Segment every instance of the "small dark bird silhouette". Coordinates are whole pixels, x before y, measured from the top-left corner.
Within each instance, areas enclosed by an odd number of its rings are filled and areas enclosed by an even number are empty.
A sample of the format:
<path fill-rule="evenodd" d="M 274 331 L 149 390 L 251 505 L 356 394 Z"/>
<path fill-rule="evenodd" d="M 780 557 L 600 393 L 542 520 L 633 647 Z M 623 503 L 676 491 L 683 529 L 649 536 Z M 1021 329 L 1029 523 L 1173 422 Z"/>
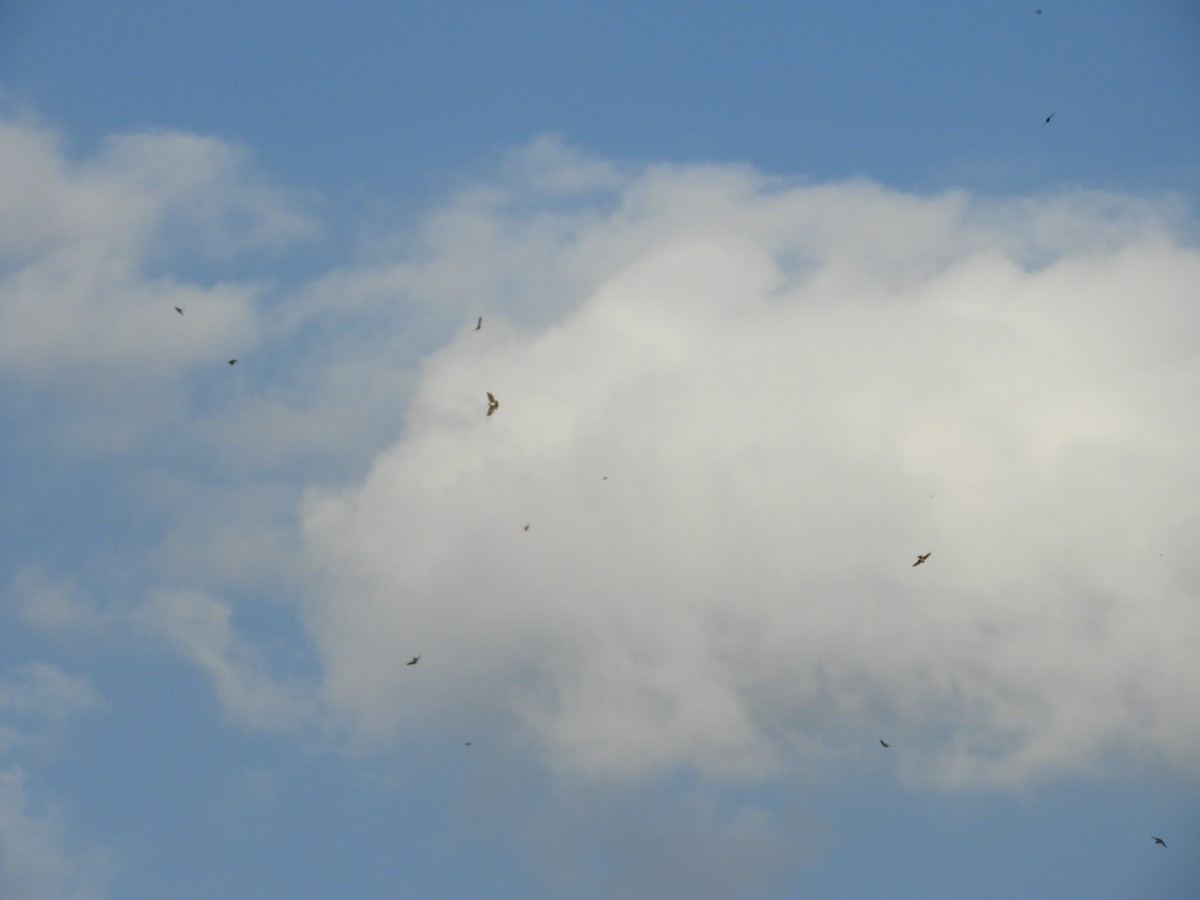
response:
<path fill-rule="evenodd" d="M 1056 114 L 1056 112 L 1046 117 L 1043 123 L 1043 127 L 1049 124 L 1051 120 Z"/>
<path fill-rule="evenodd" d="M 925 563 L 931 554 L 932 553 L 927 553 L 922 555 L 918 555 L 917 560 L 913 563 L 913 567 L 915 567 Z"/>
<path fill-rule="evenodd" d="M 491 416 L 499 407 L 499 403 L 493 395 L 489 392 L 487 392 L 488 404 L 487 416 Z"/>
<path fill-rule="evenodd" d="M 175 311 L 180 315 L 184 315 L 182 308 L 175 306 L 177 307 L 174 307 Z"/>
<path fill-rule="evenodd" d="M 231 366 L 235 365 L 238 361 L 237 359 L 230 359 L 227 363 Z"/>
<path fill-rule="evenodd" d="M 881 739 L 880 738 L 879 744 L 880 743 L 882 747 L 886 748 L 890 748 L 890 744 Z"/>
<path fill-rule="evenodd" d="M 472 742 L 468 741 L 463 745 L 468 747 L 472 745 Z"/>
<path fill-rule="evenodd" d="M 523 530 L 527 532 L 530 528 L 530 524 L 525 524 Z"/>
<path fill-rule="evenodd" d="M 421 657 L 419 656 L 415 656 L 408 662 L 405 664 L 408 666 L 416 665 Z"/>
<path fill-rule="evenodd" d="M 477 320 L 477 324 L 475 329 L 473 330 L 477 331 L 481 329 L 482 321 L 482 317 L 480 316 Z"/>
<path fill-rule="evenodd" d="M 1164 840 L 1160 837 L 1153 837 L 1154 841 L 1155 841 L 1156 845 L 1162 845 L 1165 849 L 1167 846 Z"/>
<path fill-rule="evenodd" d="M 1038 9 L 1034 11 L 1037 15 L 1041 15 L 1043 14 L 1041 9 Z"/>

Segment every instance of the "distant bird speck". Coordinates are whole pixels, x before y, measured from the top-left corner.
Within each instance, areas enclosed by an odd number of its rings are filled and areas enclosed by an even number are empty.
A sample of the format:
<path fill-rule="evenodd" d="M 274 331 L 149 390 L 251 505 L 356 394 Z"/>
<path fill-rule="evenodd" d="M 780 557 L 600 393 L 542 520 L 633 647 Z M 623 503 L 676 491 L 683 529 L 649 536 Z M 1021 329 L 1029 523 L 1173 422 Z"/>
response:
<path fill-rule="evenodd" d="M 411 666 L 416 665 L 421 657 L 419 656 L 414 656 L 411 660 L 406 663 L 407 666 Z"/>
<path fill-rule="evenodd" d="M 926 553 L 922 555 L 919 555 L 913 565 L 915 567 L 925 563 L 931 554 L 932 553 Z"/>
<path fill-rule="evenodd" d="M 468 746 L 466 747 L 472 746 L 472 742 L 468 741 L 469 742 L 465 742 L 464 746 Z"/>
<path fill-rule="evenodd" d="M 488 403 L 487 416 L 491 416 L 498 408 L 499 404 L 495 397 L 489 392 L 487 392 Z"/>
<path fill-rule="evenodd" d="M 230 359 L 227 363 L 231 366 L 235 365 L 238 361 L 237 359 Z"/>
<path fill-rule="evenodd" d="M 1156 845 L 1162 845 L 1165 849 L 1167 846 L 1165 841 L 1160 837 L 1153 837 L 1154 841 L 1155 841 Z"/>
<path fill-rule="evenodd" d="M 880 743 L 882 747 L 886 748 L 890 748 L 890 744 L 881 739 L 880 738 L 879 744 Z"/>
<path fill-rule="evenodd" d="M 174 307 L 175 311 L 180 315 L 184 315 L 182 308 L 175 306 L 177 307 Z"/>
<path fill-rule="evenodd" d="M 530 528 L 530 524 L 525 524 L 523 530 L 527 532 Z"/>
<path fill-rule="evenodd" d="M 1050 123 L 1056 112 L 1046 117 L 1043 123 L 1043 128 Z"/>
<path fill-rule="evenodd" d="M 480 316 L 477 320 L 477 324 L 475 329 L 473 330 L 477 331 L 481 329 L 482 321 L 482 317 Z"/>

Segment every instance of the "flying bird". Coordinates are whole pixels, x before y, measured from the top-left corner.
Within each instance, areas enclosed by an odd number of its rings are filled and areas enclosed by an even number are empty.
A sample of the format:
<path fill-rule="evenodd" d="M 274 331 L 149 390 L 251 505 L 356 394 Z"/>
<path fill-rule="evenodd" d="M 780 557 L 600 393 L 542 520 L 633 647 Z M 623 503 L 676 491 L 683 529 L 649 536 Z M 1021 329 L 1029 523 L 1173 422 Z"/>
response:
<path fill-rule="evenodd" d="M 530 528 L 530 524 L 525 524 L 523 530 L 527 532 Z"/>
<path fill-rule="evenodd" d="M 419 656 L 415 656 L 409 661 L 405 664 L 408 666 L 416 665 L 421 657 Z"/>
<path fill-rule="evenodd" d="M 931 554 L 932 553 L 927 553 L 922 555 L 918 555 L 917 560 L 913 563 L 913 567 L 915 567 L 925 563 Z"/>
<path fill-rule="evenodd" d="M 182 308 L 175 306 L 177 307 L 174 307 L 175 311 L 180 315 L 184 315 Z"/>
<path fill-rule="evenodd" d="M 499 403 L 493 395 L 489 392 L 487 392 L 488 404 L 487 416 L 491 416 L 499 407 Z"/>
<path fill-rule="evenodd" d="M 231 366 L 235 365 L 238 361 L 237 359 L 230 359 L 227 363 Z"/>
<path fill-rule="evenodd" d="M 475 329 L 473 330 L 477 331 L 481 329 L 482 321 L 482 317 L 480 316 L 477 320 L 477 324 Z"/>
<path fill-rule="evenodd" d="M 880 743 L 882 747 L 886 748 L 890 748 L 890 744 L 881 739 L 880 738 L 879 744 Z"/>
<path fill-rule="evenodd" d="M 1051 120 L 1056 114 L 1056 112 L 1046 117 L 1043 123 L 1043 127 L 1049 124 Z"/>
<path fill-rule="evenodd" d="M 1160 837 L 1153 837 L 1154 841 L 1155 841 L 1156 845 L 1162 845 L 1165 849 L 1167 846 L 1164 840 Z"/>

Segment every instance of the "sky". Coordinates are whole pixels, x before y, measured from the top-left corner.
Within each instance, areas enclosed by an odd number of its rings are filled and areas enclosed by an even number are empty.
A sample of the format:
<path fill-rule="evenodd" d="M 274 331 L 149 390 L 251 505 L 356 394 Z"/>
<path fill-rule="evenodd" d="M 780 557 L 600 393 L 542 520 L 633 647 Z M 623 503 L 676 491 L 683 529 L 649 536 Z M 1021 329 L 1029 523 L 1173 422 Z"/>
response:
<path fill-rule="evenodd" d="M 1200 895 L 1200 123 L 1200 9 L 1188 2 L 609 3 L 15 2 L 0 4 L 0 897 L 24 900 L 159 898 L 842 898 L 1172 900 Z"/>

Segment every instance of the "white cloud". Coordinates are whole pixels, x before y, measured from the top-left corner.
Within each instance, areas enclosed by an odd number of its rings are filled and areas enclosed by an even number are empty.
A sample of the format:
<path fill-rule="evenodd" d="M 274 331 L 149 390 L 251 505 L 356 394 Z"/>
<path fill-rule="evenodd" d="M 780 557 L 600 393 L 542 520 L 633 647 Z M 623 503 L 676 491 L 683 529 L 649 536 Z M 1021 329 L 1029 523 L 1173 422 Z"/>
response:
<path fill-rule="evenodd" d="M 0 810 L 0 896 L 35 900 L 99 898 L 106 895 L 105 887 L 114 870 L 112 859 L 100 847 L 83 845 L 72 836 L 69 819 L 50 799 L 41 781 L 29 774 L 16 760 L 24 757 L 35 763 L 61 743 L 64 724 L 80 714 L 104 708 L 104 700 L 85 678 L 69 675 L 59 667 L 42 661 L 8 667 L 0 680 Z"/>
<path fill-rule="evenodd" d="M 35 713 L 40 717 L 53 720 L 60 720 L 84 710 L 96 708 L 103 705 L 100 696 L 85 679 L 68 675 L 55 665 L 36 662 L 10 668 L 0 684 L 0 714 L 23 713 Z"/>
<path fill-rule="evenodd" d="M 1173 203 L 1086 192 L 1004 202 L 957 192 L 927 197 L 899 194 L 866 182 L 796 187 L 739 167 L 655 167 L 606 182 L 580 175 L 584 197 L 558 196 L 544 216 L 507 183 L 476 192 L 467 229 L 444 228 L 407 275 L 414 284 L 467 259 L 486 329 L 461 333 L 426 361 L 400 440 L 384 451 L 359 485 L 311 494 L 303 514 L 311 555 L 327 578 L 306 613 L 327 670 L 328 699 L 380 734 L 439 710 L 507 705 L 565 769 L 632 776 L 682 764 L 721 774 L 763 774 L 781 766 L 837 758 L 887 732 L 909 777 L 952 784 L 1011 784 L 1054 772 L 1087 771 L 1122 753 L 1150 754 L 1186 771 L 1200 772 L 1200 730 L 1178 712 L 1200 684 L 1200 611 L 1195 610 L 1198 466 L 1198 319 L 1189 286 L 1200 282 L 1200 255 L 1172 236 Z M 495 417 L 484 418 L 484 390 L 502 401 Z M 412 653 L 424 654 L 419 674 L 402 666 Z M 915 553 L 929 551 L 929 565 L 910 569 Z"/>
<path fill-rule="evenodd" d="M 0 280 L 0 368 L 38 379 L 71 372 L 76 391 L 93 387 L 77 373 L 78 366 L 152 373 L 160 379 L 189 365 L 222 358 L 255 342 L 261 328 L 254 302 L 265 290 L 261 284 L 216 279 L 203 284 L 162 273 L 206 259 L 210 267 L 251 250 L 280 246 L 315 234 L 315 222 L 302 211 L 300 199 L 262 181 L 246 151 L 212 138 L 173 132 L 126 134 L 107 139 L 93 155 L 78 161 L 67 158 L 54 131 L 28 121 L 0 121 L 0 255 L 6 272 Z M 176 321 L 175 306 L 185 309 L 185 321 Z"/>
<path fill-rule="evenodd" d="M 17 768 L 0 769 L 0 895 L 23 900 L 93 900 L 107 896 L 106 886 L 115 870 L 112 860 L 100 850 L 76 846 L 69 838 L 61 812 L 45 801 L 25 773 Z"/>
<path fill-rule="evenodd" d="M 298 727 L 312 714 L 311 704 L 306 698 L 302 685 L 275 679 L 261 649 L 240 638 L 233 630 L 231 607 L 226 603 L 193 591 L 181 589 L 155 593 L 135 616 L 147 634 L 164 639 L 185 658 L 209 676 L 225 709 L 242 724 L 251 728 L 272 731 Z"/>
<path fill-rule="evenodd" d="M 27 566 L 16 572 L 9 589 L 15 611 L 23 623 L 38 631 L 49 634 L 83 633 L 95 637 L 104 632 L 111 618 L 81 586 L 75 579 L 54 579 L 38 566 Z"/>
<path fill-rule="evenodd" d="M 14 758 L 20 755 L 35 759 L 54 754 L 62 741 L 64 728 L 79 714 L 101 710 L 107 704 L 86 678 L 70 675 L 54 664 L 38 661 L 8 667 L 0 678 L 0 757 Z"/>
<path fill-rule="evenodd" d="M 170 240 L 187 236 L 189 256 L 201 251 L 228 254 L 235 250 L 277 245 L 314 234 L 316 223 L 299 209 L 303 199 L 267 183 L 256 174 L 249 151 L 214 138 L 164 130 L 110 136 L 93 154 L 78 161 L 67 156 L 58 133 L 37 121 L 8 119 L 0 123 L 0 159 L 5 160 L 5 175 L 0 181 L 0 204 L 7 226 L 0 231 L 0 253 L 9 262 L 43 257 L 69 247 L 90 248 L 90 256 L 98 262 L 141 264 L 170 249 Z"/>
<path fill-rule="evenodd" d="M 242 485 L 249 471 L 279 473 L 282 465 L 320 476 L 395 434 L 398 426 L 387 421 L 412 385 L 412 371 L 395 360 L 412 358 L 414 335 L 399 326 L 410 314 L 396 300 L 404 275 L 397 266 L 336 270 L 293 292 L 271 266 L 278 254 L 322 232 L 308 211 L 313 199 L 271 184 L 244 148 L 209 137 L 165 131 L 116 135 L 75 159 L 63 149 L 58 133 L 35 121 L 3 120 L 0 124 L 0 343 L 0 388 L 31 431 L 23 439 L 60 459 L 162 454 L 196 469 L 224 465 Z M 146 479 L 175 476 L 151 466 Z"/>

